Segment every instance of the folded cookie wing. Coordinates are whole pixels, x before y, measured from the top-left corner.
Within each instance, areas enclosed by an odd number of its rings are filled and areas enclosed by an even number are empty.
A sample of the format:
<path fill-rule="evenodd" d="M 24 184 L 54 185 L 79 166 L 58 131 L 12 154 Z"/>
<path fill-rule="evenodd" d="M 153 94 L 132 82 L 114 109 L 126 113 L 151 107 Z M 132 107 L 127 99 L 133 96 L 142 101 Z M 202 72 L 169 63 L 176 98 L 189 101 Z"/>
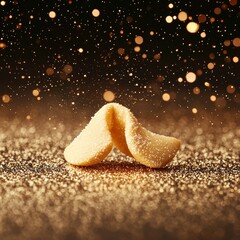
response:
<path fill-rule="evenodd" d="M 164 167 L 174 157 L 180 146 L 180 141 L 175 138 L 156 134 L 149 131 L 142 127 L 141 125 L 133 115 L 130 110 L 120 104 L 112 103 L 106 105 L 99 110 L 91 120 L 84 130 L 80 133 L 78 137 L 74 139 L 72 143 L 65 149 L 64 154 L 66 160 L 71 164 L 85 166 L 93 165 L 100 162 L 108 155 L 112 148 L 114 146 L 127 155 L 133 157 L 141 163 L 149 167 L 156 168 Z"/>

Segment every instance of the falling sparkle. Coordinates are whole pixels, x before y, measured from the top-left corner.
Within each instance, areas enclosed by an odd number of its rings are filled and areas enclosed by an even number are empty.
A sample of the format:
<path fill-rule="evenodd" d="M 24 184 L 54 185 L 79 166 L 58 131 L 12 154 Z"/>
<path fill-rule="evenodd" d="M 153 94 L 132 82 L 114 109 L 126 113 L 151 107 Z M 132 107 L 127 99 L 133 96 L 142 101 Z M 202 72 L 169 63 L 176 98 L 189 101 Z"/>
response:
<path fill-rule="evenodd" d="M 196 81 L 196 74 L 193 72 L 189 72 L 186 74 L 186 78 L 187 82 L 192 83 Z"/>
<path fill-rule="evenodd" d="M 199 29 L 199 24 L 194 22 L 189 22 L 186 27 L 187 31 L 190 33 L 196 33 Z"/>
<path fill-rule="evenodd" d="M 99 17 L 100 13 L 101 12 L 97 9 L 93 9 L 92 11 L 92 15 L 95 17 Z"/>
<path fill-rule="evenodd" d="M 50 19 L 51 18 L 55 18 L 56 17 L 56 13 L 54 11 L 50 11 L 49 14 Z"/>

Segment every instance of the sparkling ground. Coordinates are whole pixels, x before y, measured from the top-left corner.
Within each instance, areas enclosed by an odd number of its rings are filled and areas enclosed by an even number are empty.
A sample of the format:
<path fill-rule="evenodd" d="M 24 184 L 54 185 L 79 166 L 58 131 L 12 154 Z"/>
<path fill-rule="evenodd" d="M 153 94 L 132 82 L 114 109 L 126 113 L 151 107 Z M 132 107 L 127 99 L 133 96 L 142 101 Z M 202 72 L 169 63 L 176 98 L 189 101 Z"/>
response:
<path fill-rule="evenodd" d="M 86 120 L 75 120 L 49 121 L 40 118 L 29 120 L 13 119 L 1 117 L 0 134 L 0 239 L 23 239 L 27 240 L 48 239 L 178 239 L 240 239 L 240 137 L 239 118 L 227 114 L 219 119 L 194 118 L 183 116 L 165 116 L 158 120 L 151 121 L 140 119 L 144 126 L 156 132 L 174 136 L 182 139 L 182 147 L 172 163 L 166 168 L 161 170 L 151 169 L 143 166 L 115 151 L 101 164 L 89 168 L 68 166 L 63 157 L 63 149 L 81 129 L 86 124 Z"/>

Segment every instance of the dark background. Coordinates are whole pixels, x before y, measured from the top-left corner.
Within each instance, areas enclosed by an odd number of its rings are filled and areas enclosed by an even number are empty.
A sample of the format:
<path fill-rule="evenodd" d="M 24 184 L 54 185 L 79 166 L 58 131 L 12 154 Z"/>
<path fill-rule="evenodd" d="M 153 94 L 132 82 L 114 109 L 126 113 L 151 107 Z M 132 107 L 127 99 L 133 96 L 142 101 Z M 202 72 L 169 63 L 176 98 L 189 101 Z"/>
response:
<path fill-rule="evenodd" d="M 31 115 L 31 111 L 43 107 L 47 110 L 61 111 L 67 109 L 73 112 L 78 112 L 85 108 L 98 108 L 106 102 L 103 97 L 104 92 L 108 90 L 114 93 L 116 102 L 122 103 L 131 108 L 138 103 L 150 110 L 154 115 L 158 115 L 157 108 L 165 109 L 183 109 L 188 111 L 192 114 L 201 114 L 201 108 L 212 113 L 230 109 L 239 111 L 240 100 L 239 85 L 240 78 L 239 67 L 239 44 L 240 38 L 239 21 L 240 15 L 239 4 L 236 0 L 226 1 L 209 1 L 205 0 L 179 1 L 79 1 L 75 0 L 63 1 L 29 1 L 1 1 L 0 8 L 0 94 L 1 98 L 0 111 L 8 111 L 18 115 L 20 111 Z M 199 30 L 195 33 L 189 33 L 186 29 L 186 25 L 192 21 L 199 24 Z M 189 83 L 186 79 L 187 72 L 194 72 L 197 77 L 195 82 Z M 179 21 L 178 14 L 182 11 L 186 12 L 189 18 L 185 21 Z M 135 36 L 143 36 L 143 43 L 139 45 L 135 42 Z M 99 17 L 94 17 L 92 13 L 93 9 L 98 9 L 100 13 Z M 169 93 L 170 101 L 164 101 L 162 97 L 164 93 Z M 167 15 L 176 19 L 170 23 L 165 22 Z M 55 19 L 48 16 L 52 10 L 56 13 Z M 134 52 L 134 46 L 140 46 L 140 52 Z M 207 33 L 205 39 L 199 35 L 203 32 Z M 120 48 L 125 49 L 123 54 L 117 53 Z M 215 64 L 213 69 L 208 68 L 209 63 Z M 160 54 L 160 59 L 154 59 L 155 54 Z M 32 91 L 37 89 L 38 95 L 34 96 Z M 53 71 L 51 76 L 47 72 L 49 68 Z M 200 19 L 201 16 L 206 19 L 203 23 Z M 79 48 L 83 49 L 82 53 L 78 52 Z M 196 107 L 197 113 L 192 113 Z M 180 83 L 179 78 L 184 79 Z M 213 95 L 213 100 L 209 99 Z"/>

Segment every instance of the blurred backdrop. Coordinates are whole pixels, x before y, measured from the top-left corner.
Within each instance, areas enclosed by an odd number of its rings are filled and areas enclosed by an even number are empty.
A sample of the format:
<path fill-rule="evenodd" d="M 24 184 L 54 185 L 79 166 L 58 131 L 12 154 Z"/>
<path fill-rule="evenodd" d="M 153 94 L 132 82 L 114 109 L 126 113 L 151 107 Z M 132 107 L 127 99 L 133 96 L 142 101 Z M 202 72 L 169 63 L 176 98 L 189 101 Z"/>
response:
<path fill-rule="evenodd" d="M 15 114 L 23 113 L 30 118 L 33 111 L 44 108 L 47 113 L 69 111 L 76 114 L 83 109 L 97 109 L 105 103 L 115 101 L 132 108 L 137 105 L 156 116 L 165 111 L 183 110 L 197 116 L 203 111 L 207 111 L 212 114 L 227 110 L 239 111 L 240 101 L 239 83 L 240 79 L 239 61 L 240 33 L 239 19 L 240 15 L 239 2 L 235 0 L 226 1 L 194 0 L 184 1 L 168 0 L 154 1 L 124 0 L 114 1 L 64 0 L 60 1 L 0 0 L 0 111 Z"/>

